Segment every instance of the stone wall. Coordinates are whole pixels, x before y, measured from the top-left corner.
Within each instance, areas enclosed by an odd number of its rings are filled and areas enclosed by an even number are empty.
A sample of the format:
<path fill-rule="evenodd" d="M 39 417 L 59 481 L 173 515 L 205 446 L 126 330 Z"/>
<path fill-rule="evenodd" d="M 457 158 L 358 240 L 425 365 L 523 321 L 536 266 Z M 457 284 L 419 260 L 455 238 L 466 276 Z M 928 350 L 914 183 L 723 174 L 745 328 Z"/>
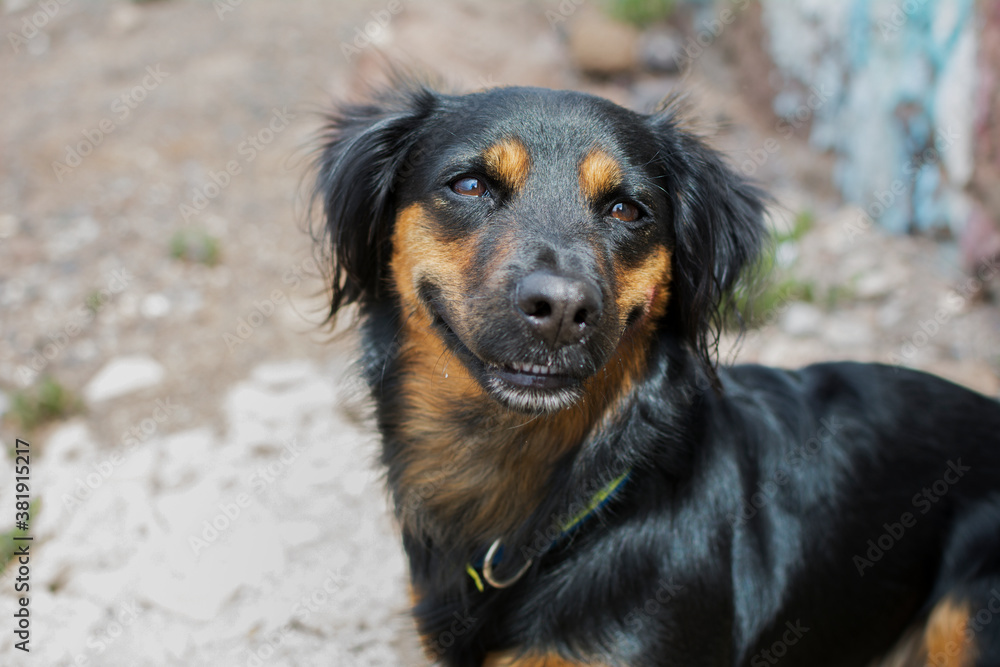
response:
<path fill-rule="evenodd" d="M 838 156 L 837 185 L 847 200 L 862 206 L 872 221 L 893 232 L 920 230 L 960 233 L 972 211 L 968 190 L 973 180 L 975 100 L 980 77 L 977 61 L 977 12 L 973 0 L 855 0 L 844 2 L 763 0 L 762 19 L 770 37 L 768 46 L 782 82 L 772 104 L 779 117 L 793 113 L 812 97 L 810 141 L 818 148 L 832 151 Z"/>

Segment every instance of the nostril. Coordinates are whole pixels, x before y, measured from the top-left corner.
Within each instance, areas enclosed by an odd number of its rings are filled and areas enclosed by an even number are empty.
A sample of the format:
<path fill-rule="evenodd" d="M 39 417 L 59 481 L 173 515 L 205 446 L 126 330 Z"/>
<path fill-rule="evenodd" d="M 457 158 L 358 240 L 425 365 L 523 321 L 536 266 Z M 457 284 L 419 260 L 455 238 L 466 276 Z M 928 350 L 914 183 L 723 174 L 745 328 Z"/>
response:
<path fill-rule="evenodd" d="M 583 325 L 587 322 L 588 313 L 587 309 L 583 308 L 577 310 L 573 318 L 573 322 L 578 325 Z"/>
<path fill-rule="evenodd" d="M 535 301 L 532 305 L 530 311 L 525 313 L 529 316 L 538 319 L 543 319 L 549 317 L 552 313 L 552 306 L 546 301 Z"/>

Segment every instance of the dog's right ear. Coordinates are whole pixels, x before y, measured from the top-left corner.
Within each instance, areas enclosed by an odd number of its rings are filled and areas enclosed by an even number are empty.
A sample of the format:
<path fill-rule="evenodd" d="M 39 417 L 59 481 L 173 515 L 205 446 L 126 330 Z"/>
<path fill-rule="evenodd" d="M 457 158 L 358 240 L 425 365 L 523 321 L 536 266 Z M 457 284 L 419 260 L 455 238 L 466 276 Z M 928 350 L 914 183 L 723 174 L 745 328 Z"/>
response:
<path fill-rule="evenodd" d="M 427 120 L 439 105 L 440 96 L 428 87 L 411 82 L 399 81 L 391 87 L 375 94 L 369 103 L 342 105 L 329 114 L 321 138 L 322 145 L 315 163 L 317 174 L 312 203 L 322 203 L 322 228 L 313 233 L 329 253 L 331 287 L 329 319 L 333 319 L 340 308 L 352 303 L 370 303 L 380 298 L 386 269 L 399 180 L 406 171 Z"/>

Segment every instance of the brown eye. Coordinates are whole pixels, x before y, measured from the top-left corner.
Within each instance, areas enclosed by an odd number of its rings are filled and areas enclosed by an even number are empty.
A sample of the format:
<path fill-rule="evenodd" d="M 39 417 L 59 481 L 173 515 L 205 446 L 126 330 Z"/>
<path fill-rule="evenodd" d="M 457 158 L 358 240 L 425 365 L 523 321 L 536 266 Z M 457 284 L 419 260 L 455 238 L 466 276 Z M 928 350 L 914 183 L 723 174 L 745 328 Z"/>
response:
<path fill-rule="evenodd" d="M 479 197 L 489 194 L 481 180 L 473 177 L 462 177 L 453 182 L 451 185 L 452 190 L 459 195 L 475 197 Z"/>
<path fill-rule="evenodd" d="M 633 222 L 637 220 L 641 214 L 637 206 L 628 202 L 618 202 L 612 206 L 609 212 L 610 216 L 624 222 Z"/>

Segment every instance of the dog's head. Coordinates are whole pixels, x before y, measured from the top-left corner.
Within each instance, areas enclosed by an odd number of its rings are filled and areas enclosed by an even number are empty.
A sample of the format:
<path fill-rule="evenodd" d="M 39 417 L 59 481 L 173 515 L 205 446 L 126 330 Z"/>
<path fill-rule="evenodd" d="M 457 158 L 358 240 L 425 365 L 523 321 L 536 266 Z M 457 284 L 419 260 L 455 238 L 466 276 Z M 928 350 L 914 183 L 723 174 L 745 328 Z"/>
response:
<path fill-rule="evenodd" d="M 454 97 L 412 84 L 393 86 L 368 104 L 343 107 L 332 115 L 318 166 L 317 197 L 322 200 L 333 262 L 331 317 L 344 305 L 357 301 L 364 306 L 392 300 L 402 318 L 455 356 L 485 394 L 507 408 L 524 412 L 554 412 L 578 403 L 589 383 L 610 363 L 622 364 L 623 346 L 633 358 L 656 331 L 673 335 L 708 363 L 726 299 L 745 266 L 757 256 L 763 234 L 761 194 L 726 166 L 717 154 L 681 128 L 672 109 L 645 116 L 583 93 L 525 88 L 503 88 Z"/>

